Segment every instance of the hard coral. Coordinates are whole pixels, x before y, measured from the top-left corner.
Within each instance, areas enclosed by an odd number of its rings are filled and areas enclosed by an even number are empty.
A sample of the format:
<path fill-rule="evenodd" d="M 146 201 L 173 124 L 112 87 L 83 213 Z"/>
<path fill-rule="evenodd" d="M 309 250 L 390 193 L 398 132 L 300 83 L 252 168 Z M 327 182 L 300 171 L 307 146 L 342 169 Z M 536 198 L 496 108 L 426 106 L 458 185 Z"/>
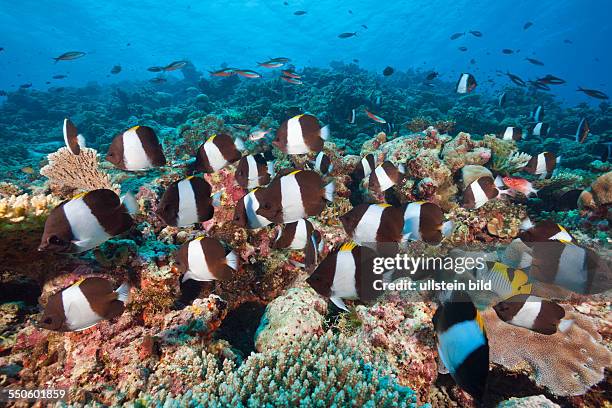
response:
<path fill-rule="evenodd" d="M 572 326 L 564 332 L 560 331 L 552 335 L 545 335 L 523 328 L 509 325 L 498 318 L 493 310 L 484 311 L 483 317 L 489 340 L 491 361 L 510 370 L 526 371 L 537 385 L 545 387 L 552 393 L 559 396 L 582 395 L 604 378 L 604 370 L 612 364 L 612 352 L 601 342 L 602 338 L 597 331 L 596 320 L 589 318 L 566 307 L 565 319 L 573 320 Z"/>
<path fill-rule="evenodd" d="M 251 354 L 238 369 L 234 361 L 226 359 L 221 366 L 214 356 L 206 352 L 199 355 L 189 352 L 189 357 L 176 362 L 177 368 L 185 366 L 184 370 L 173 370 L 177 374 L 182 376 L 192 373 L 188 383 L 189 391 L 174 391 L 167 385 L 161 384 L 159 380 L 167 383 L 172 375 L 152 376 L 149 385 L 149 390 L 141 392 L 139 402 L 145 406 L 177 404 L 182 406 L 237 407 L 276 406 L 347 406 L 416 407 L 414 391 L 397 384 L 392 370 L 381 355 L 365 356 L 359 350 L 358 344 L 342 336 L 336 336 L 329 332 L 323 335 L 304 338 L 300 343 L 261 353 Z"/>
<path fill-rule="evenodd" d="M 79 155 L 73 155 L 67 147 L 62 147 L 57 151 L 48 155 L 49 163 L 41 169 L 40 173 L 49 179 L 51 188 L 87 191 L 104 188 L 120 192 L 120 186 L 113 184 L 109 175 L 100 169 L 96 150 L 91 148 L 82 148 Z"/>

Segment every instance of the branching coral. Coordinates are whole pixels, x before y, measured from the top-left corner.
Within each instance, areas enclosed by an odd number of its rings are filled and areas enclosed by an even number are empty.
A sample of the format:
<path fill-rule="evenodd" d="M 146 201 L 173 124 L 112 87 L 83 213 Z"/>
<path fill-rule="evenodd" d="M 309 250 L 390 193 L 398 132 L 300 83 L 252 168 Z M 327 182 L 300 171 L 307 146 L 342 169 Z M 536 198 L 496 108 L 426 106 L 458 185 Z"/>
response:
<path fill-rule="evenodd" d="M 522 152 L 514 152 L 506 156 L 494 155 L 493 167 L 496 172 L 506 174 L 511 174 L 521 169 L 527 165 L 532 156 L 526 153 Z"/>
<path fill-rule="evenodd" d="M 43 167 L 39 173 L 49 179 L 52 187 L 74 190 L 77 189 L 86 191 L 103 188 L 109 189 L 119 192 L 121 187 L 112 183 L 110 176 L 99 168 L 99 163 L 96 150 L 89 148 L 82 148 L 79 155 L 75 155 L 70 152 L 68 148 L 62 147 L 57 151 L 48 155 L 49 164 Z"/>
<path fill-rule="evenodd" d="M 315 336 L 308 339 L 302 339 L 300 343 L 261 353 L 253 354 L 237 369 L 233 361 L 226 359 L 220 369 L 217 358 L 205 351 L 200 355 L 191 355 L 184 361 L 186 365 L 180 374 L 184 376 L 186 371 L 199 374 L 196 378 L 187 379 L 191 390 L 177 395 L 168 391 L 167 386 L 160 385 L 152 388 L 148 393 L 142 393 L 139 400 L 142 405 L 168 405 L 222 407 L 299 406 L 347 406 L 414 407 L 416 399 L 413 391 L 396 383 L 393 372 L 380 355 L 368 357 L 360 353 L 354 341 L 328 333 L 320 337 Z M 171 380 L 164 376 L 167 383 Z"/>

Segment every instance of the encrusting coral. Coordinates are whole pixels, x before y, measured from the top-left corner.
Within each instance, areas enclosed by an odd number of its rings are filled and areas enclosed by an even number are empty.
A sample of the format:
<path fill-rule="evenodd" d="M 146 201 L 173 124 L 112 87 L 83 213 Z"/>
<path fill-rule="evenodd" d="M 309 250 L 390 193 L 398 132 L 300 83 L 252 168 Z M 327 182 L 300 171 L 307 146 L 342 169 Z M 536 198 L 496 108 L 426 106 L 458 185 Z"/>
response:
<path fill-rule="evenodd" d="M 72 154 L 67 147 L 63 147 L 48 156 L 49 163 L 40 170 L 41 174 L 49 179 L 52 188 L 72 190 L 81 190 L 86 191 L 104 188 L 113 190 L 116 192 L 120 192 L 120 187 L 112 183 L 110 176 L 99 168 L 99 163 L 96 150 L 91 148 L 81 148 L 80 154 L 76 155 Z"/>
<path fill-rule="evenodd" d="M 501 365 L 510 370 L 526 371 L 538 386 L 546 387 L 552 394 L 562 396 L 581 395 L 604 378 L 604 370 L 612 365 L 612 352 L 602 342 L 602 337 L 598 334 L 595 320 L 574 311 L 567 305 L 565 319 L 573 321 L 570 327 L 564 332 L 559 331 L 552 335 L 545 335 L 523 328 L 506 324 L 491 309 L 482 313 L 489 340 L 491 361 Z"/>
<path fill-rule="evenodd" d="M 0 198 L 0 221 L 7 221 L 11 223 L 18 223 L 30 218 L 40 218 L 44 216 L 60 202 L 58 198 L 52 195 L 30 195 L 26 193 L 22 195 Z"/>

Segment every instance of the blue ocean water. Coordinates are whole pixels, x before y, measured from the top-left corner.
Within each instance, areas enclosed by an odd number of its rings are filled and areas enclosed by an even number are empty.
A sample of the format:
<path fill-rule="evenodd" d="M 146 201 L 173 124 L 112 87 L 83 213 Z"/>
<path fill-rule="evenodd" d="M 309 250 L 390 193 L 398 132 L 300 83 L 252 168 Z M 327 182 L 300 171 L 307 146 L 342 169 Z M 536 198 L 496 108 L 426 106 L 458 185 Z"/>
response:
<path fill-rule="evenodd" d="M 296 66 L 328 66 L 330 61 L 338 60 L 348 62 L 357 59 L 363 68 L 380 71 L 389 64 L 399 71 L 411 68 L 439 71 L 443 80 L 455 81 L 459 72 L 471 72 L 479 79 L 491 78 L 496 82 L 478 89 L 483 93 L 507 84 L 507 77 L 496 76 L 496 70 L 512 72 L 528 80 L 550 73 L 567 80 L 567 84 L 554 88 L 554 93 L 571 105 L 584 101 L 595 104 L 599 102 L 575 91 L 578 86 L 598 89 L 609 94 L 612 89 L 609 80 L 612 63 L 608 42 L 612 37 L 612 3 L 604 0 L 575 1 L 481 0 L 428 1 L 424 0 L 292 1 L 152 1 L 126 2 L 117 0 L 102 2 L 92 0 L 43 2 L 32 0 L 13 2 L 3 0 L 0 4 L 0 83 L 0 89 L 11 91 L 28 82 L 37 90 L 55 86 L 79 86 L 94 81 L 102 84 L 132 79 L 147 79 L 156 75 L 146 71 L 146 67 L 166 64 L 174 60 L 189 59 L 200 69 L 212 70 L 224 64 L 256 69 L 256 62 L 280 55 L 291 57 Z M 70 50 L 83 51 L 88 54 L 79 60 L 54 62 L 52 58 Z M 482 38 L 467 34 L 455 40 L 448 39 L 452 34 L 471 30 L 482 31 Z M 344 40 L 337 37 L 342 32 L 357 32 L 356 36 Z M 109 70 L 118 63 L 123 69 L 119 75 L 110 75 Z M 524 57 L 534 58 L 544 62 L 544 66 L 531 65 Z M 505 48 L 515 50 L 515 54 L 507 55 L 500 51 Z M 55 75 L 67 75 L 66 79 L 50 79 Z M 523 26 L 528 21 L 534 24 L 524 31 Z M 293 15 L 298 10 L 306 11 L 305 15 Z M 469 48 L 464 53 L 457 48 L 462 46 Z"/>

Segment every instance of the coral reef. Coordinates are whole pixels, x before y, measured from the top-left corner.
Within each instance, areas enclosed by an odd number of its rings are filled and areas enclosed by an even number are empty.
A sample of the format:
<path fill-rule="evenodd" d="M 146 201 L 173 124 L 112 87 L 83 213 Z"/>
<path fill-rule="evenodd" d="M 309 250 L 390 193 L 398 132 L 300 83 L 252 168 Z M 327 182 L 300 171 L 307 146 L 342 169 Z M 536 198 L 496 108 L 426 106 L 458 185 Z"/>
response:
<path fill-rule="evenodd" d="M 57 152 L 53 153 L 48 156 L 49 163 L 40 170 L 40 174 L 48 178 L 52 188 L 65 191 L 81 190 L 86 191 L 104 188 L 120 192 L 120 187 L 112 183 L 108 174 L 100 170 L 96 149 L 86 148 L 82 148 L 79 155 L 73 155 L 67 147 L 62 147 Z"/>

